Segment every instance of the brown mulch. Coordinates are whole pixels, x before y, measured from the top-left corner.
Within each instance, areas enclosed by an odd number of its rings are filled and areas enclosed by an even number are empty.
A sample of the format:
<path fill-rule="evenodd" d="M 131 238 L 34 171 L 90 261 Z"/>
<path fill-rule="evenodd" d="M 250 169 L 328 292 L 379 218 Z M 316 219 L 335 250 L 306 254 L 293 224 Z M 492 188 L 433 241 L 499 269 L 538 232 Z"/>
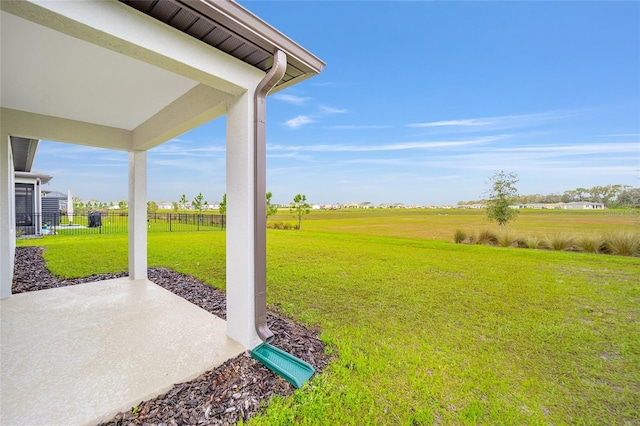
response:
<path fill-rule="evenodd" d="M 229 425 L 253 417 L 266 407 L 273 395 L 288 396 L 295 390 L 293 386 L 252 358 L 248 351 L 189 382 L 175 384 L 171 390 L 151 400 L 141 402 L 135 409 L 122 413 L 103 425 L 134 425 L 153 424 L 176 425 Z M 328 365 L 330 358 L 325 352 L 325 346 L 318 336 L 318 331 L 305 328 L 274 312 L 269 312 L 267 324 L 276 337 L 271 344 L 313 365 L 318 375 Z M 14 279 L 12 287 L 13 293 L 40 290 L 127 276 L 127 273 L 95 275 L 78 279 L 60 280 L 51 275 L 42 256 L 44 249 L 40 247 L 17 247 Z M 148 273 L 150 280 L 213 314 L 226 320 L 226 300 L 225 293 L 194 278 L 165 268 L 152 268 Z"/>

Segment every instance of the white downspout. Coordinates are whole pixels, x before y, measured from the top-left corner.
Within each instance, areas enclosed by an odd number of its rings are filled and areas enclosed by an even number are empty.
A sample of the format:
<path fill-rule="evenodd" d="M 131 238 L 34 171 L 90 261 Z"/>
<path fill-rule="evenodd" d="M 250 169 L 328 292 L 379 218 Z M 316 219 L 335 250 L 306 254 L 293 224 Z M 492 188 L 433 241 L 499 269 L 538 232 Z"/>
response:
<path fill-rule="evenodd" d="M 266 309 L 266 95 L 283 78 L 287 64 L 286 54 L 278 49 L 274 54 L 274 62 L 272 68 L 257 86 L 254 97 L 254 295 L 255 323 L 256 331 L 261 340 L 265 342 L 270 342 L 274 336 L 267 326 L 266 318 L 267 314 Z"/>

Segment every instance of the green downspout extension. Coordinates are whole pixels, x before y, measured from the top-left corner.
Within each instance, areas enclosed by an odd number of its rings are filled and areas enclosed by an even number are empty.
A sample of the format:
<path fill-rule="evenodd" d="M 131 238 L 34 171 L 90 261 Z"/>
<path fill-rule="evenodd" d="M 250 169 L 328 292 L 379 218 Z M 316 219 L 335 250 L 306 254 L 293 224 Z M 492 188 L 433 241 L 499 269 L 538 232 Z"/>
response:
<path fill-rule="evenodd" d="M 254 209 L 254 303 L 256 332 L 263 342 L 269 342 L 273 340 L 274 335 L 269 329 L 266 322 L 266 199 L 266 98 L 268 92 L 283 78 L 287 65 L 286 54 L 279 49 L 274 54 L 274 62 L 272 68 L 257 86 L 254 97 Z"/>

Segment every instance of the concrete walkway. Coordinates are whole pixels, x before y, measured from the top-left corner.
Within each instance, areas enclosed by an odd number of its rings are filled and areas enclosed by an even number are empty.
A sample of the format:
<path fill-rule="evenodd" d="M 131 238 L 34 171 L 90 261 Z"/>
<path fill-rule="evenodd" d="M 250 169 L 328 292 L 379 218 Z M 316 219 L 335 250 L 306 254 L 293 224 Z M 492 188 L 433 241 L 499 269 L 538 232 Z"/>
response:
<path fill-rule="evenodd" d="M 173 384 L 188 381 L 238 355 L 247 348 L 226 337 L 226 322 L 147 280 L 130 281 L 127 277 L 54 289 L 17 294 L 0 301 L 1 334 L 0 367 L 0 425 L 91 425 L 111 419 L 118 411 L 126 410 L 171 388 Z"/>

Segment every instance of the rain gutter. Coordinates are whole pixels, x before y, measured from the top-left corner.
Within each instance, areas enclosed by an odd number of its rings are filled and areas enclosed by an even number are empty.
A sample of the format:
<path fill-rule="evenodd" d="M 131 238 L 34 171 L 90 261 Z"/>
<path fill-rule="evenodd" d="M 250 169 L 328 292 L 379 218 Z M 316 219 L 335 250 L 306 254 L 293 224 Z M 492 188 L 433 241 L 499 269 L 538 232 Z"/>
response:
<path fill-rule="evenodd" d="M 257 86 L 254 97 L 254 242 L 254 299 L 255 325 L 256 331 L 261 340 L 268 343 L 273 340 L 274 334 L 269 330 L 266 320 L 267 315 L 266 308 L 266 97 L 268 93 L 284 76 L 287 65 L 287 55 L 279 49 L 274 52 L 274 62 L 271 69 Z"/>

